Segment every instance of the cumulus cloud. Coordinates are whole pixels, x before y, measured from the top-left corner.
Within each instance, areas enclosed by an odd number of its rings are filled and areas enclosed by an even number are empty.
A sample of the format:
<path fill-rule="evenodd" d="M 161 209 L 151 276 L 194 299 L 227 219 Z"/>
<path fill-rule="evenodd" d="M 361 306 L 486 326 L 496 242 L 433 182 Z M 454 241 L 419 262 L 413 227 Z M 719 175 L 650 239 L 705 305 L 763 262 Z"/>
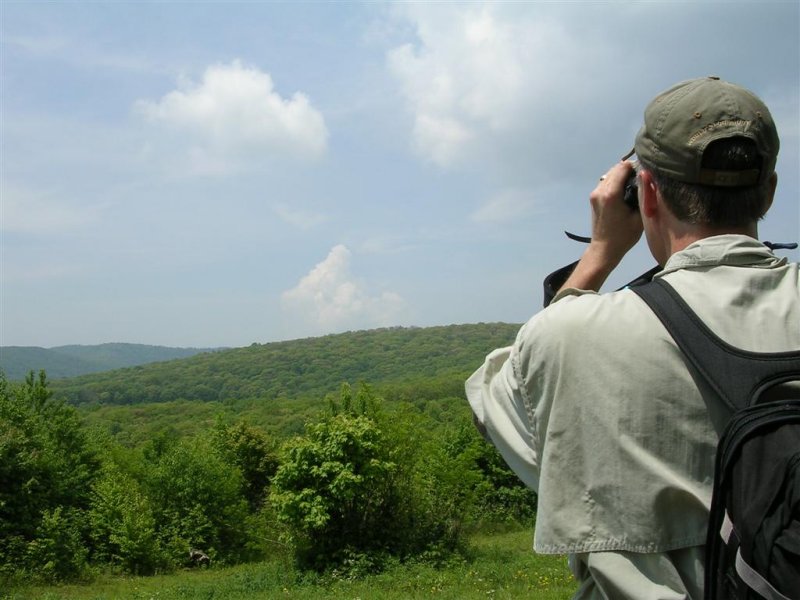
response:
<path fill-rule="evenodd" d="M 526 68 L 534 55 L 537 33 L 498 16 L 490 6 L 470 6 L 427 7 L 413 7 L 405 13 L 416 27 L 418 43 L 402 45 L 389 53 L 389 65 L 414 113 L 414 138 L 418 151 L 440 165 L 448 166 L 459 161 L 469 149 L 469 142 L 486 133 L 503 131 L 513 127 L 524 100 L 527 78 L 532 75 Z"/>
<path fill-rule="evenodd" d="M 300 229 L 307 230 L 312 229 L 325 222 L 328 218 L 323 214 L 292 207 L 282 203 L 273 206 L 273 210 L 282 220 L 291 225 Z"/>
<path fill-rule="evenodd" d="M 143 100 L 136 103 L 136 111 L 152 122 L 161 124 L 184 135 L 189 151 L 200 168 L 213 172 L 215 159 L 223 171 L 232 164 L 241 165 L 243 161 L 255 161 L 264 157 L 288 156 L 304 159 L 314 159 L 324 154 L 327 146 L 328 132 L 323 116 L 312 104 L 305 94 L 296 91 L 290 98 L 284 98 L 275 90 L 271 75 L 235 60 L 232 64 L 218 64 L 207 67 L 199 84 L 187 80 L 157 101 Z"/>
<path fill-rule="evenodd" d="M 679 80 L 715 73 L 735 81 L 739 73 L 747 73 L 751 80 L 739 82 L 758 90 L 762 82 L 769 81 L 779 87 L 760 90 L 766 99 L 788 97 L 787 128 L 796 130 L 796 77 L 774 76 L 772 69 L 758 68 L 746 46 L 732 48 L 728 42 L 747 30 L 787 29 L 770 50 L 776 56 L 796 56 L 797 45 L 788 31 L 796 29 L 796 10 L 752 11 L 752 18 L 720 13 L 714 3 L 696 2 L 677 12 L 667 3 L 582 3 L 449 2 L 443 3 L 401 3 L 391 11 L 391 22 L 405 29 L 400 42 L 392 41 L 386 56 L 387 68 L 409 110 L 412 145 L 420 157 L 442 168 L 467 170 L 478 168 L 508 185 L 527 187 L 590 176 L 627 152 L 640 125 L 644 106 L 654 95 Z M 703 50 L 699 55 L 696 44 L 676 44 L 666 61 L 655 39 L 665 42 L 672 31 L 681 30 L 687 39 L 704 39 Z M 661 23 L 659 30 L 643 27 L 642 23 Z M 705 25 L 711 18 L 718 25 L 710 29 Z M 726 73 L 718 73 L 719 65 L 728 65 Z"/>
<path fill-rule="evenodd" d="M 504 223 L 528 217 L 536 212 L 538 208 L 534 200 L 533 194 L 530 190 L 522 189 L 506 189 L 497 192 L 482 206 L 471 215 L 472 220 L 479 223 Z"/>
<path fill-rule="evenodd" d="M 283 293 L 282 302 L 285 311 L 295 317 L 303 319 L 308 327 L 316 333 L 395 325 L 405 309 L 406 303 L 397 293 L 386 291 L 372 294 L 364 283 L 355 279 L 350 271 L 351 252 L 345 245 L 334 246 L 326 258 L 315 266 L 295 287 Z"/>
<path fill-rule="evenodd" d="M 510 4 L 404 4 L 395 17 L 412 25 L 416 40 L 393 48 L 388 52 L 387 63 L 412 114 L 414 147 L 421 156 L 441 167 L 450 168 L 478 161 L 485 168 L 507 165 L 525 180 L 561 167 L 553 157 L 568 155 L 574 132 L 583 122 L 592 121 L 592 127 L 580 133 L 585 137 L 606 133 L 603 124 L 587 111 L 589 93 L 597 96 L 613 90 L 618 98 L 619 80 L 625 77 L 624 72 L 608 71 L 616 48 L 601 37 L 578 27 L 566 29 L 562 20 L 553 18 L 548 7 Z"/>
<path fill-rule="evenodd" d="M 4 38 L 5 43 L 18 50 L 34 57 L 61 61 L 66 64 L 83 68 L 90 68 L 111 69 L 117 71 L 150 72 L 162 71 L 163 67 L 159 66 L 148 60 L 133 54 L 118 54 L 110 51 L 107 46 L 98 47 L 95 40 L 86 36 L 72 37 L 60 33 L 53 35 L 9 35 Z"/>
<path fill-rule="evenodd" d="M 410 11 L 407 16 L 415 23 L 419 40 L 418 44 L 407 43 L 392 50 L 388 57 L 390 70 L 400 83 L 402 91 L 414 112 L 414 141 L 419 152 L 441 166 L 448 166 L 461 159 L 466 142 L 476 137 L 480 126 L 490 124 L 498 106 L 507 98 L 494 84 L 495 79 L 504 79 L 514 88 L 516 66 L 519 62 L 513 55 L 515 51 L 507 45 L 508 36 L 498 29 L 498 25 L 487 8 L 475 8 L 464 11 L 452 10 L 451 14 L 456 21 L 455 27 L 441 20 L 439 11 Z M 498 71 L 486 70 L 492 65 L 503 65 Z"/>

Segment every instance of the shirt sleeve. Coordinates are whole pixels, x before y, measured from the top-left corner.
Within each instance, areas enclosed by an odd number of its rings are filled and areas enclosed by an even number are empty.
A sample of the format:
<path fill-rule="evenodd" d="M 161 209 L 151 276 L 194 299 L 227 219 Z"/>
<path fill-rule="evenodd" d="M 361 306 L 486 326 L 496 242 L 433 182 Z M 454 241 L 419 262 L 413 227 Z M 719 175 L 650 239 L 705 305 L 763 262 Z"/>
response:
<path fill-rule="evenodd" d="M 532 426 L 525 408 L 520 389 L 521 383 L 517 379 L 512 362 L 515 351 L 513 346 L 495 350 L 487 356 L 485 362 L 466 382 L 466 394 L 476 420 L 484 427 L 488 436 L 508 465 L 523 482 L 534 491 L 538 491 L 540 462 L 534 443 Z"/>
<path fill-rule="evenodd" d="M 527 486 L 538 492 L 543 444 L 543 431 L 539 431 L 546 423 L 549 405 L 542 406 L 541 401 L 543 377 L 532 377 L 532 383 L 537 389 L 530 390 L 525 388 L 525 383 L 519 363 L 521 346 L 524 340 L 530 345 L 534 336 L 528 335 L 542 326 L 540 322 L 549 309 L 544 309 L 522 327 L 513 346 L 497 349 L 487 356 L 484 363 L 466 382 L 466 394 L 476 420 L 480 425 L 482 432 L 497 449 L 508 465 Z M 553 300 L 553 304 L 570 296 L 579 296 L 596 292 L 568 288 L 560 291 Z"/>

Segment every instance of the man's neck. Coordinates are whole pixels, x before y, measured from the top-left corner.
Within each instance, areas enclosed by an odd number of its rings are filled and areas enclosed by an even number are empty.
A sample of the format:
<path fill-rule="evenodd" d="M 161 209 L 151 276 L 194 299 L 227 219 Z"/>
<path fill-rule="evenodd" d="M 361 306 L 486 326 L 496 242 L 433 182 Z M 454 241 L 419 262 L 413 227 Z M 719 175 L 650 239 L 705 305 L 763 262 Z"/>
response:
<path fill-rule="evenodd" d="M 688 226 L 675 229 L 669 232 L 669 256 L 684 249 L 691 244 L 697 241 L 713 236 L 730 234 L 743 235 L 758 239 L 758 232 L 756 223 L 751 226 L 741 227 L 725 227 L 715 228 L 700 226 Z"/>

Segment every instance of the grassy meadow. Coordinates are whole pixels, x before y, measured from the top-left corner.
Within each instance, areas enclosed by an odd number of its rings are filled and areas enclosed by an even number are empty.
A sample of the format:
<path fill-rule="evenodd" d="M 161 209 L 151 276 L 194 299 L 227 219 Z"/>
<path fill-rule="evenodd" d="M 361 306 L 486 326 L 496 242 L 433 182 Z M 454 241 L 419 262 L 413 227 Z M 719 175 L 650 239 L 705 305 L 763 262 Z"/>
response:
<path fill-rule="evenodd" d="M 278 558 L 262 563 L 182 571 L 169 575 L 146 577 L 99 575 L 89 583 L 52 586 L 22 586 L 0 594 L 1 600 L 230 600 L 291 598 L 315 600 L 358 599 L 390 600 L 433 598 L 460 600 L 530 598 L 545 600 L 568 600 L 576 589 L 564 557 L 537 555 L 531 551 L 532 532 L 527 528 L 508 531 L 488 532 L 471 535 L 465 557 L 453 560 L 440 568 L 419 564 L 397 565 L 380 574 L 356 579 L 310 576 L 297 572 L 288 561 Z"/>

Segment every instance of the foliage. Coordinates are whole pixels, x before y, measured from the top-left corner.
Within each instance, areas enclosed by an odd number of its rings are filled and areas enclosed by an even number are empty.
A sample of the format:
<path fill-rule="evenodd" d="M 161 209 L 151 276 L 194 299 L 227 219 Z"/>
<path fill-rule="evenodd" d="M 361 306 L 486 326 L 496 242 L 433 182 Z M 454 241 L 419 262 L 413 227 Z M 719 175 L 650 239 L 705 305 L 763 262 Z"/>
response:
<path fill-rule="evenodd" d="M 514 326 L 485 325 L 361 332 L 230 351 L 58 383 L 55 397 L 43 372 L 15 385 L 0 377 L 0 574 L 63 581 L 105 568 L 136 575 L 154 575 L 189 566 L 189 549 L 198 548 L 212 557 L 212 569 L 247 560 L 295 556 L 303 566 L 326 572 L 332 581 L 367 576 L 400 563 L 446 566 L 463 552 L 463 539 L 475 522 L 514 522 L 530 518 L 535 500 L 473 429 L 462 386 L 465 374 L 481 360 L 486 347 L 511 341 Z M 372 373 L 377 386 L 341 384 Z M 68 397 L 80 404 L 77 409 L 63 402 Z"/>
<path fill-rule="evenodd" d="M 362 385 L 354 399 L 349 386 L 344 385 L 338 401 L 331 401 L 329 413 L 307 427 L 306 434 L 287 443 L 283 460 L 274 478 L 271 496 L 279 520 L 287 525 L 293 535 L 300 563 L 320 570 L 334 568 L 357 573 L 379 570 L 386 556 L 406 557 L 426 553 L 432 558 L 447 555 L 459 542 L 466 507 L 472 497 L 465 479 L 476 476 L 459 457 L 448 454 L 440 443 L 424 435 L 423 417 L 409 408 L 385 413 L 368 387 Z"/>
<path fill-rule="evenodd" d="M 222 419 L 218 419 L 211 441 L 219 455 L 229 464 L 238 469 L 242 476 L 242 492 L 252 510 L 258 510 L 263 504 L 266 490 L 278 467 L 278 457 L 274 445 L 263 431 L 242 421 L 227 426 Z"/>
<path fill-rule="evenodd" d="M 171 562 L 177 565 L 185 563 L 190 549 L 198 547 L 214 559 L 235 561 L 244 555 L 246 536 L 247 504 L 240 492 L 242 485 L 241 473 L 224 462 L 220 456 L 211 450 L 209 439 L 201 437 L 181 440 L 167 448 L 162 454 L 154 456 L 145 481 L 159 534 L 159 539 Z"/>
<path fill-rule="evenodd" d="M 28 543 L 24 563 L 41 577 L 54 581 L 77 578 L 84 574 L 88 568 L 87 560 L 88 550 L 84 542 L 85 520 L 85 513 L 75 509 L 65 509 L 60 505 L 52 509 L 45 509 L 42 513 L 33 539 Z"/>
<path fill-rule="evenodd" d="M 114 464 L 110 462 L 93 487 L 94 499 L 90 513 L 92 532 L 96 553 L 95 558 L 100 562 L 119 566 L 128 573 L 148 575 L 154 573 L 167 562 L 157 536 L 157 526 L 153 509 L 150 501 L 137 481 Z"/>
<path fill-rule="evenodd" d="M 304 564 L 318 568 L 341 564 L 353 554 L 364 554 L 386 550 L 385 536 L 392 530 L 393 515 L 399 504 L 394 478 L 399 466 L 393 461 L 386 438 L 373 419 L 367 413 L 370 403 L 365 401 L 357 408 L 352 405 L 349 387 L 342 389 L 342 404 L 333 403 L 330 414 L 319 422 L 308 424 L 305 436 L 296 438 L 287 443 L 284 458 L 274 478 L 271 496 L 279 520 L 287 525 L 294 536 L 300 560 Z"/>
<path fill-rule="evenodd" d="M 473 500 L 472 483 L 477 475 L 463 456 L 448 453 L 446 445 L 446 429 L 410 403 L 401 403 L 381 418 L 395 460 L 403 466 L 397 481 L 399 495 L 403 500 L 397 511 L 395 527 L 402 531 L 407 554 L 424 554 L 434 562 L 447 555 L 459 545 Z"/>
<path fill-rule="evenodd" d="M 278 598 L 301 598 L 305 600 L 406 600 L 410 598 L 433 598 L 445 600 L 473 600 L 527 598 L 539 600 L 567 600 L 573 596 L 578 586 L 571 576 L 564 556 L 538 555 L 531 551 L 531 531 L 529 527 L 517 527 L 503 531 L 480 531 L 469 536 L 467 556 L 436 566 L 414 561 L 391 563 L 382 573 L 361 578 L 342 577 L 331 573 L 319 575 L 299 572 L 280 557 L 254 564 L 198 571 L 182 570 L 169 575 L 144 578 L 101 576 L 88 585 L 26 586 L 5 590 L 7 600 L 96 600 L 100 598 L 131 599 L 181 600 L 203 598 L 223 598 L 227 600 L 268 600 Z"/>
<path fill-rule="evenodd" d="M 495 447 L 483 439 L 471 423 L 464 422 L 449 435 L 446 443 L 447 451 L 451 456 L 459 457 L 468 464 L 474 476 L 468 481 L 464 481 L 463 486 L 470 486 L 474 495 L 473 512 L 472 519 L 476 521 L 501 522 L 505 521 L 532 522 L 536 511 L 536 494 L 524 485 L 521 481 L 509 468 Z"/>
<path fill-rule="evenodd" d="M 140 451 L 126 450 L 103 436 L 90 436 L 78 417 L 76 409 L 52 399 L 43 371 L 36 379 L 31 373 L 23 384 L 11 387 L 0 373 L 0 563 L 0 574 L 11 576 L 27 572 L 42 578 L 60 580 L 83 576 L 90 563 L 115 565 L 130 573 L 153 573 L 160 569 L 185 563 L 190 547 L 199 547 L 222 561 L 238 561 L 247 555 L 249 512 L 245 493 L 247 488 L 239 468 L 226 462 L 221 454 L 214 451 L 209 435 L 177 440 L 164 433 Z M 262 450 L 264 441 L 250 428 L 231 428 L 232 436 L 238 440 L 235 455 L 247 458 L 245 450 Z M 268 461 L 255 464 L 274 469 Z"/>
<path fill-rule="evenodd" d="M 90 488 L 99 466 L 99 461 L 91 447 L 74 408 L 52 400 L 44 371 L 36 378 L 31 372 L 23 384 L 12 388 L 0 372 L 0 498 L 0 571 L 8 573 L 23 566 L 36 571 L 61 578 L 81 575 L 85 553 L 79 550 L 83 546 L 85 513 L 90 504 Z"/>
<path fill-rule="evenodd" d="M 44 370 L 53 378 L 71 377 L 155 362 L 185 358 L 209 350 L 190 348 L 175 348 L 137 344 L 114 343 L 95 345 L 77 345 L 61 346 L 48 349 L 37 347 L 7 346 L 0 348 L 1 366 L 10 380 L 23 380 L 31 370 L 36 371 Z"/>
<path fill-rule="evenodd" d="M 256 398 L 264 399 L 322 397 L 337 390 L 342 381 L 368 381 L 377 386 L 391 385 L 411 379 L 449 378 L 450 391 L 463 389 L 463 379 L 483 360 L 486 350 L 513 342 L 518 325 L 498 324 L 456 325 L 425 328 L 394 328 L 355 332 L 305 339 L 265 344 L 196 355 L 182 360 L 152 364 L 56 381 L 53 390 L 73 404 L 133 404 L 174 401 L 179 399 L 226 402 Z"/>

